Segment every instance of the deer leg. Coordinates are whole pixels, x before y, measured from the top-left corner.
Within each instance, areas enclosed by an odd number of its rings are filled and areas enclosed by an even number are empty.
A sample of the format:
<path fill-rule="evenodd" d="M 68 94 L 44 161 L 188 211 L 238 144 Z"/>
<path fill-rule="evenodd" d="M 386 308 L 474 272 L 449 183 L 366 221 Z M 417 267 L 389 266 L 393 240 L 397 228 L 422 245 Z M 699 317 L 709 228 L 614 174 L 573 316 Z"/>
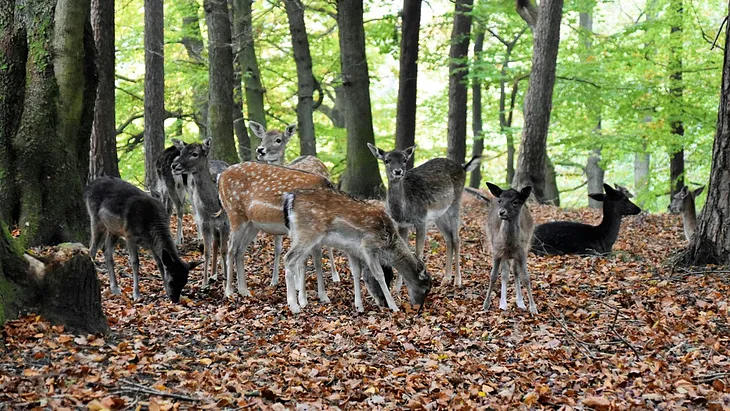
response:
<path fill-rule="evenodd" d="M 366 256 L 366 263 L 368 267 L 371 271 L 371 273 L 380 285 L 389 308 L 394 312 L 398 312 L 399 310 L 388 288 L 385 278 L 384 273 L 380 265 L 377 261 L 370 256 Z"/>
<path fill-rule="evenodd" d="M 311 253 L 317 276 L 318 292 L 318 297 L 321 303 L 330 303 L 330 299 L 328 297 L 326 292 L 323 272 L 322 265 L 322 249 L 321 244 L 313 248 Z"/>
<path fill-rule="evenodd" d="M 350 269 L 352 275 L 354 288 L 355 298 L 355 307 L 358 312 L 364 312 L 361 293 L 361 261 L 357 258 L 350 254 L 349 253 L 348 258 Z"/>
<path fill-rule="evenodd" d="M 217 270 L 218 268 L 218 256 L 220 248 L 220 236 L 218 232 L 214 231 L 213 235 L 212 254 L 212 271 L 210 276 L 208 280 L 208 284 L 216 279 L 218 274 Z"/>
<path fill-rule="evenodd" d="M 501 259 L 494 258 L 493 265 L 490 275 L 490 279 L 489 284 L 487 295 L 483 304 L 483 310 L 489 310 L 491 303 L 491 296 L 494 285 L 499 275 L 499 270 L 501 262 Z"/>
<path fill-rule="evenodd" d="M 451 281 L 452 275 L 453 256 L 454 250 L 453 243 L 454 245 L 453 237 L 453 233 L 446 216 L 436 220 L 435 222 L 445 241 L 447 250 L 446 254 L 447 258 L 446 264 L 445 275 L 440 285 L 445 286 Z M 461 281 L 460 276 L 457 276 L 454 284 L 460 286 Z"/>
<path fill-rule="evenodd" d="M 409 235 L 409 228 L 406 226 L 399 226 L 398 229 L 399 235 L 405 242 L 407 246 L 409 243 L 408 239 Z M 393 288 L 393 292 L 397 295 L 402 288 L 403 284 L 403 276 L 399 273 L 397 273 L 395 284 Z M 418 255 L 418 252 L 415 253 Z"/>
<path fill-rule="evenodd" d="M 104 254 L 107 270 L 109 274 L 110 280 L 110 287 L 112 294 L 121 295 L 121 291 L 118 285 L 115 273 L 114 264 L 113 258 L 115 245 L 118 238 L 110 233 L 107 233 L 104 250 Z"/>
<path fill-rule="evenodd" d="M 247 251 L 249 245 L 256 237 L 259 231 L 251 222 L 244 224 L 244 229 L 241 235 L 240 245 L 241 246 L 237 261 L 236 260 L 238 273 L 237 282 L 238 293 L 244 297 L 251 297 L 251 294 L 247 287 L 247 274 L 245 270 L 244 263 L 245 252 Z"/>
<path fill-rule="evenodd" d="M 530 309 L 531 314 L 537 314 L 537 309 L 532 294 L 531 284 L 529 274 L 527 270 L 526 258 L 522 258 L 520 262 L 519 261 L 521 279 L 527 291 L 528 298 Z"/>
<path fill-rule="evenodd" d="M 502 266 L 508 268 L 506 269 L 502 268 L 501 273 L 501 285 L 500 302 L 500 306 L 499 306 L 501 310 L 507 310 L 507 302 L 506 298 L 507 294 L 507 287 L 509 279 L 509 261 L 504 261 Z"/>
<path fill-rule="evenodd" d="M 95 221 L 92 218 L 91 223 L 91 240 L 89 248 L 89 255 L 92 261 L 94 261 L 96 256 L 97 251 L 99 246 L 102 241 L 106 236 L 106 230 Z"/>
<path fill-rule="evenodd" d="M 227 261 L 228 253 L 228 246 L 230 233 L 230 229 L 227 223 L 220 229 L 220 240 L 219 247 L 221 255 L 222 267 L 222 273 L 227 274 L 228 259 Z M 217 281 L 217 275 L 212 279 Z"/>
<path fill-rule="evenodd" d="M 183 226 L 184 204 L 183 200 L 177 199 L 174 203 L 176 211 L 177 222 L 176 245 L 181 245 L 183 238 Z"/>
<path fill-rule="evenodd" d="M 331 271 L 331 276 L 333 284 L 334 283 L 339 283 L 340 281 L 340 277 L 337 271 L 334 258 L 334 251 L 332 247 L 327 247 L 328 252 Z"/>
<path fill-rule="evenodd" d="M 304 249 L 297 244 L 293 244 L 285 257 L 285 278 L 287 293 L 287 303 L 292 313 L 297 314 L 301 311 L 301 308 L 297 301 L 297 294 L 296 283 L 299 277 L 299 272 L 302 268 L 306 260 L 307 254 Z"/>
<path fill-rule="evenodd" d="M 526 309 L 522 293 L 520 274 L 520 268 L 517 260 L 513 260 L 511 265 L 513 274 L 514 272 L 515 281 L 516 303 L 519 309 Z"/>
<path fill-rule="evenodd" d="M 238 271 L 238 284 L 239 292 L 242 296 L 246 297 L 251 295 L 246 286 L 246 274 L 244 264 L 244 260 L 246 248 L 256 235 L 258 231 L 250 222 L 246 222 L 238 227 L 233 231 L 229 242 L 228 251 L 228 258 L 227 275 L 225 292 L 225 296 L 229 297 L 234 294 L 233 281 L 234 271 Z"/>
<path fill-rule="evenodd" d="M 279 265 L 280 257 L 282 249 L 283 236 L 277 234 L 274 238 L 274 259 L 272 277 L 270 285 L 273 287 L 277 285 L 279 280 Z"/>
<path fill-rule="evenodd" d="M 139 261 L 137 244 L 133 241 L 128 238 L 126 238 L 129 257 L 129 262 L 132 268 L 133 276 L 133 298 L 136 302 L 142 298 L 139 291 Z"/>
<path fill-rule="evenodd" d="M 206 227 L 203 231 L 204 257 L 203 280 L 202 288 L 207 290 L 209 279 L 209 272 L 208 272 L 210 261 L 211 253 L 211 249 L 213 246 L 213 242 L 212 233 Z"/>

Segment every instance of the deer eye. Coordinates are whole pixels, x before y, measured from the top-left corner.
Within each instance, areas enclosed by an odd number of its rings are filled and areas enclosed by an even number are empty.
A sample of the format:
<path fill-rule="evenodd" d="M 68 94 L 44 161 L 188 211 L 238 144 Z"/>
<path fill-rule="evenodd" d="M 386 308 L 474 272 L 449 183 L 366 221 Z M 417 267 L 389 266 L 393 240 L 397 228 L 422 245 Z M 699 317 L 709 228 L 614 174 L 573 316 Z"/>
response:
<path fill-rule="evenodd" d="M 388 159 L 384 160 L 384 164 L 388 165 L 390 162 L 390 160 L 386 160 Z"/>
<path fill-rule="evenodd" d="M 278 144 L 279 144 L 283 141 L 279 138 L 278 138 L 274 141 Z"/>
<path fill-rule="evenodd" d="M 197 152 L 195 152 L 191 154 L 192 159 L 193 158 L 197 158 L 199 156 Z"/>

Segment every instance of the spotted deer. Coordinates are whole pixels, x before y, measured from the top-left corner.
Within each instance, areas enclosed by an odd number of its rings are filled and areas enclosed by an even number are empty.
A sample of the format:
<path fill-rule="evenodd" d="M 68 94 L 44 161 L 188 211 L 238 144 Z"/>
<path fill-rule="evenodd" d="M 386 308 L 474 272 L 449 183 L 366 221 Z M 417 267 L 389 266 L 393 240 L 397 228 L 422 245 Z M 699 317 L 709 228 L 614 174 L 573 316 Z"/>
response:
<path fill-rule="evenodd" d="M 378 283 L 388 307 L 394 311 L 398 309 L 389 290 L 382 265 L 394 267 L 405 281 L 411 302 L 422 307 L 431 288 L 432 280 L 423 262 L 410 251 L 405 241 L 399 234 L 393 221 L 384 209 L 356 199 L 343 192 L 329 188 L 295 190 L 284 194 L 283 209 L 284 218 L 292 241 L 291 247 L 285 258 L 286 265 L 287 302 L 292 313 L 300 313 L 300 306 L 306 306 L 306 294 L 302 293 L 303 286 L 299 288 L 299 301 L 297 302 L 295 282 L 301 276 L 299 272 L 308 254 L 323 244 L 343 250 L 348 254 L 352 270 L 356 310 L 363 312 L 360 281 L 361 271 L 365 268 L 369 269 L 369 274 Z"/>
<path fill-rule="evenodd" d="M 172 141 L 180 151 L 179 155 L 171 165 L 173 173 L 177 175 L 188 174 L 192 180 L 193 193 L 192 200 L 195 221 L 202 235 L 204 247 L 204 265 L 203 288 L 207 288 L 209 284 L 209 278 L 217 279 L 217 264 L 218 256 L 220 252 L 223 262 L 223 271 L 226 272 L 226 257 L 230 230 L 228 219 L 220 205 L 216 183 L 210 171 L 211 167 L 208 158 L 211 147 L 211 139 L 209 138 L 200 143 L 185 144 L 176 139 Z M 208 269 L 211 262 L 211 251 L 212 253 L 212 263 L 210 278 Z"/>
<path fill-rule="evenodd" d="M 251 296 L 246 283 L 247 274 L 244 265 L 244 256 L 246 249 L 260 231 L 274 235 L 286 235 L 288 231 L 285 225 L 282 207 L 282 193 L 302 188 L 327 188 L 333 186 L 329 180 L 321 176 L 280 166 L 256 162 L 244 162 L 230 167 L 221 173 L 218 183 L 219 195 L 222 206 L 229 218 L 231 230 L 228 252 L 227 278 L 225 296 L 233 295 L 233 282 L 234 268 L 238 275 L 238 293 L 245 297 Z M 324 286 L 321 264 L 321 249 L 315 247 L 312 251 L 318 282 L 318 295 L 321 302 L 329 302 Z"/>
<path fill-rule="evenodd" d="M 179 256 L 168 226 L 169 218 L 162 203 L 129 183 L 115 177 L 104 177 L 89 183 L 84 192 L 84 199 L 90 218 L 91 232 L 90 255 L 93 260 L 99 247 L 104 240 L 104 256 L 110 279 L 110 289 L 113 294 L 121 294 L 114 270 L 114 248 L 119 237 L 124 237 L 126 241 L 133 275 L 133 297 L 136 301 L 141 298 L 138 278 L 139 268 L 138 245 L 150 250 L 161 274 L 166 292 L 171 301 L 175 303 L 179 301 L 182 290 L 187 283 L 189 272 L 201 262 L 186 263 Z"/>
<path fill-rule="evenodd" d="M 400 234 L 407 241 L 410 227 L 416 228 L 416 255 L 422 259 L 427 224 L 433 220 L 445 239 L 447 250 L 446 269 L 442 284 L 448 284 L 452 278 L 452 266 L 455 262 L 455 273 L 454 284 L 459 287 L 462 285 L 460 266 L 460 206 L 467 173 L 478 166 L 481 157 L 475 156 L 467 164 L 461 164 L 446 158 L 435 158 L 406 172 L 406 164 L 414 152 L 416 146 L 401 150 L 385 151 L 369 143 L 368 147 L 374 156 L 385 164 L 389 186 L 387 191 L 386 210 L 396 223 Z M 399 275 L 396 285 L 396 289 L 400 288 L 402 281 Z"/>
<path fill-rule="evenodd" d="M 268 164 L 285 165 L 285 150 L 289 142 L 296 131 L 297 125 L 293 124 L 288 125 L 283 132 L 275 129 L 268 130 L 262 125 L 254 121 L 249 121 L 249 126 L 252 131 L 261 141 L 256 150 L 257 160 Z M 315 156 L 305 155 L 296 158 L 285 166 L 316 174 L 331 180 L 329 171 L 324 163 Z M 275 236 L 275 244 L 274 273 L 271 284 L 273 286 L 278 283 L 279 264 L 282 247 L 282 236 Z M 330 247 L 328 251 L 331 270 L 332 281 L 337 283 L 341 280 L 336 269 L 333 252 Z"/>
<path fill-rule="evenodd" d="M 704 189 L 704 186 L 694 190 L 690 190 L 686 185 L 680 191 L 674 195 L 669 206 L 669 211 L 674 214 L 682 214 L 684 233 L 688 242 L 689 242 L 696 229 L 697 223 L 697 216 L 695 204 L 695 199 L 701 194 Z"/>
<path fill-rule="evenodd" d="M 501 284 L 500 309 L 507 310 L 506 295 L 510 260 L 515 274 L 515 291 L 517 295 L 516 301 L 519 308 L 525 309 L 521 288 L 523 281 L 527 291 L 531 314 L 537 313 L 537 309 L 533 299 L 529 274 L 527 270 L 527 257 L 530 247 L 534 225 L 529 209 L 524 205 L 531 192 L 531 186 L 526 187 L 519 191 L 514 189 L 504 190 L 494 184 L 487 182 L 487 186 L 495 198 L 492 202 L 488 216 L 487 227 L 488 240 L 491 245 L 493 264 L 490 276 L 487 294 L 483 306 L 484 311 L 489 309 L 491 302 L 491 295 L 501 268 Z"/>

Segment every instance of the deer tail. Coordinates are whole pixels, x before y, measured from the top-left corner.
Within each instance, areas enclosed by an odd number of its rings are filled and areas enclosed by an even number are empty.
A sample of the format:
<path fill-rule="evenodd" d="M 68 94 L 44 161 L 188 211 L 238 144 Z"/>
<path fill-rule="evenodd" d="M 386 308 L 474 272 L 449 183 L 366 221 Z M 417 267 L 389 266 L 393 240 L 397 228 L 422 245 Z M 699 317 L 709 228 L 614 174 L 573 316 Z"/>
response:
<path fill-rule="evenodd" d="M 466 192 L 472 195 L 488 204 L 491 203 L 491 200 L 478 191 L 470 187 L 465 187 L 465 192 Z"/>
<path fill-rule="evenodd" d="M 283 210 L 285 226 L 290 229 L 290 217 L 293 210 L 293 205 L 295 197 L 295 193 L 287 192 L 283 194 L 283 202 L 282 206 Z"/>
<path fill-rule="evenodd" d="M 467 163 L 463 164 L 462 165 L 463 169 L 467 172 L 473 171 L 475 169 L 479 166 L 481 160 L 481 156 L 477 155 L 474 155 Z"/>

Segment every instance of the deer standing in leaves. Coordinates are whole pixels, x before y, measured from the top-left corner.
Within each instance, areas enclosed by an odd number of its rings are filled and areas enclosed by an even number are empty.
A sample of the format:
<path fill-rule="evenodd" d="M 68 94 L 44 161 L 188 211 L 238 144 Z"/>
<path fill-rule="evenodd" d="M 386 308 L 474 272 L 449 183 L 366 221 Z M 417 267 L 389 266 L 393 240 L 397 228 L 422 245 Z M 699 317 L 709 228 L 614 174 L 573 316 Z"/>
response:
<path fill-rule="evenodd" d="M 697 216 L 695 204 L 696 198 L 701 194 L 704 189 L 704 186 L 694 190 L 690 190 L 686 185 L 680 191 L 674 195 L 670 204 L 669 207 L 670 212 L 677 214 L 681 213 L 683 221 L 683 225 L 685 237 L 689 242 L 696 229 L 697 223 Z"/>

